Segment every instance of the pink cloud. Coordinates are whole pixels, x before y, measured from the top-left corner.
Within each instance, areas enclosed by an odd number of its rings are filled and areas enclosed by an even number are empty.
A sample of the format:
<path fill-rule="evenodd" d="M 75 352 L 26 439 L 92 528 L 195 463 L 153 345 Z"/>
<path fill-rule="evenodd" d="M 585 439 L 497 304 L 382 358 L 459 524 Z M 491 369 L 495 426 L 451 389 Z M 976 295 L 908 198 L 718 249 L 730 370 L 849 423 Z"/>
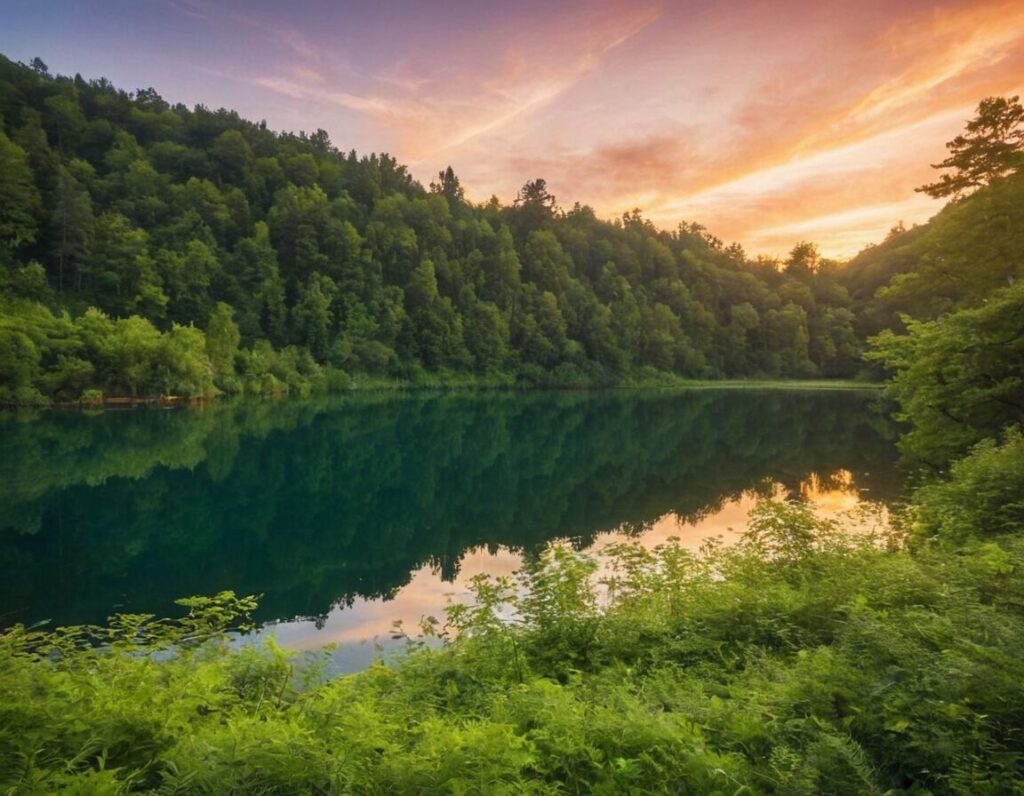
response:
<path fill-rule="evenodd" d="M 639 206 L 657 223 L 671 228 L 682 219 L 700 221 L 724 238 L 776 254 L 813 232 L 830 255 L 848 255 L 882 235 L 900 218 L 885 219 L 887 212 L 902 212 L 906 223 L 924 220 L 938 208 L 912 191 L 931 176 L 930 168 L 981 98 L 1024 88 L 1024 5 L 1017 0 L 921 0 L 818 3 L 811 0 L 772 2 L 669 3 L 665 0 L 570 2 L 553 6 L 523 4 L 470 13 L 462 9 L 424 13 L 404 27 L 376 19 L 372 43 L 360 49 L 359 35 L 336 36 L 345 15 L 315 20 L 301 16 L 273 19 L 246 9 L 196 0 L 168 0 L 187 15 L 242 28 L 275 47 L 276 56 L 257 59 L 255 70 L 234 72 L 241 80 L 293 108 L 306 125 L 314 117 L 338 140 L 365 151 L 390 150 L 424 181 L 451 163 L 476 201 L 494 194 L 509 200 L 525 180 L 543 175 L 564 204 L 587 203 L 608 217 Z"/>

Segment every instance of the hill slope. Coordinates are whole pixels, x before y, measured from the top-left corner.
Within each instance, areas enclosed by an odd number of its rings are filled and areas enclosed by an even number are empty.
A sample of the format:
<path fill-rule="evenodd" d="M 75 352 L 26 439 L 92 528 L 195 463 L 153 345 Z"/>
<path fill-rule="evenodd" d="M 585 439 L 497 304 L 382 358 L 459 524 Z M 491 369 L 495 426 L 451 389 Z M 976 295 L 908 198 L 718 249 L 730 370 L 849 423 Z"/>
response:
<path fill-rule="evenodd" d="M 73 400 L 91 387 L 111 393 L 204 395 L 218 390 L 268 392 L 345 384 L 352 373 L 415 380 L 469 378 L 507 384 L 601 384 L 656 377 L 659 372 L 688 376 L 847 376 L 859 368 L 849 296 L 811 246 L 798 247 L 781 273 L 773 264 L 748 262 L 739 246 L 725 247 L 696 224 L 661 233 L 636 212 L 614 222 L 600 221 L 587 206 L 560 210 L 541 179 L 527 183 L 514 205 L 468 203 L 450 168 L 427 191 L 389 155 L 359 156 L 336 149 L 325 134 L 279 134 L 229 111 L 171 105 L 151 89 L 126 94 L 103 80 L 58 77 L 3 59 L 0 63 L 0 211 L 3 308 L 0 329 L 0 398 L 15 401 Z"/>
<path fill-rule="evenodd" d="M 955 309 L 977 305 L 996 290 L 1024 277 L 1024 171 L 998 180 L 963 200 L 950 203 L 928 223 L 891 236 L 878 246 L 869 247 L 848 263 L 841 273 L 840 279 L 852 298 L 851 306 L 857 316 L 856 326 L 862 337 L 899 325 L 897 314 L 905 313 L 919 319 L 931 319 Z"/>

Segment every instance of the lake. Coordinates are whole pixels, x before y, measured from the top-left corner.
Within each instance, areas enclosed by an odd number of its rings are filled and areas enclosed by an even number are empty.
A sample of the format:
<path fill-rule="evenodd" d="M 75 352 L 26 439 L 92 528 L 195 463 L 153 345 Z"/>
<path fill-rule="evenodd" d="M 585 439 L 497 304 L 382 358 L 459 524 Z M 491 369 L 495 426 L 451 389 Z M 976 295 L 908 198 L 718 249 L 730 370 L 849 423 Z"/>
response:
<path fill-rule="evenodd" d="M 392 620 L 440 614 L 449 596 L 464 593 L 463 579 L 478 572 L 506 573 L 555 538 L 589 549 L 627 535 L 651 544 L 675 535 L 694 548 L 706 537 L 741 532 L 746 513 L 760 495 L 807 499 L 826 512 L 893 501 L 902 489 L 892 425 L 874 392 L 730 389 L 667 391 L 370 393 L 280 402 L 234 401 L 182 409 L 139 408 L 121 411 L 0 414 L 0 626 L 50 619 L 54 625 L 100 622 L 112 612 L 178 613 L 175 598 L 225 590 L 262 595 L 258 620 L 287 645 L 301 649 L 340 641 L 339 667 L 359 668 L 374 655 L 374 640 L 387 647 Z"/>

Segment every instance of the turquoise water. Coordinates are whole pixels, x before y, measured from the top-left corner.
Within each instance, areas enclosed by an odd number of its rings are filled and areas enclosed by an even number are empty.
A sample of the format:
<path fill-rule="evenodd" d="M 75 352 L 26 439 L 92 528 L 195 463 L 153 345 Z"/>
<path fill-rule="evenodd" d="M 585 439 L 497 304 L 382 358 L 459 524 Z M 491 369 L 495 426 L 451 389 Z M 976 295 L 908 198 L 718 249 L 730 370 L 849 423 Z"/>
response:
<path fill-rule="evenodd" d="M 114 611 L 173 613 L 175 598 L 229 589 L 262 595 L 259 618 L 296 647 L 334 640 L 357 644 L 387 633 L 393 618 L 440 612 L 449 592 L 459 592 L 459 572 L 508 571 L 551 539 L 567 539 L 585 548 L 612 534 L 660 538 L 672 533 L 693 541 L 737 526 L 757 495 L 792 496 L 838 506 L 892 500 L 901 488 L 891 427 L 873 394 L 846 391 L 706 390 L 685 391 L 368 394 L 289 402 L 224 402 L 196 408 L 0 415 L 0 625 L 49 619 L 56 624 L 98 622 Z"/>

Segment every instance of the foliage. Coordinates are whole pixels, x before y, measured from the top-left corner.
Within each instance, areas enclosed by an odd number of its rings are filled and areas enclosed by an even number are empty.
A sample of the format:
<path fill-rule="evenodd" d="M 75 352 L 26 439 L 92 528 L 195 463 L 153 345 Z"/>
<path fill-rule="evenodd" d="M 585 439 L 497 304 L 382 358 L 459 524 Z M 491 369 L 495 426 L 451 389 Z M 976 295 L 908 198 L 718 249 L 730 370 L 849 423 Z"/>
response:
<path fill-rule="evenodd" d="M 7 250 L 33 241 L 37 235 L 35 215 L 38 211 L 39 193 L 33 183 L 33 178 L 25 151 L 10 139 L 0 129 L 0 247 L 0 256 L 7 254 Z"/>
<path fill-rule="evenodd" d="M 1004 178 L 960 201 L 951 203 L 927 224 L 896 233 L 878 246 L 868 248 L 845 266 L 838 276 L 850 293 L 857 335 L 871 336 L 885 329 L 901 332 L 904 328 L 899 316 L 905 314 L 920 320 L 931 320 L 956 309 L 979 306 L 992 292 L 1024 280 L 1024 172 Z"/>
<path fill-rule="evenodd" d="M 1002 442 L 987 438 L 978 444 L 969 455 L 953 463 L 948 481 L 924 485 L 917 493 L 919 531 L 925 535 L 936 535 L 956 542 L 1019 531 L 1024 525 L 1024 437 L 1019 426 L 1008 430 Z"/>
<path fill-rule="evenodd" d="M 966 124 L 966 133 L 958 136 L 946 145 L 951 154 L 934 168 L 956 170 L 951 174 L 943 174 L 937 182 L 916 189 L 936 198 L 951 196 L 955 198 L 983 186 L 1004 175 L 1018 171 L 1024 164 L 1024 109 L 1017 95 L 1009 98 L 989 97 L 979 104 L 975 117 Z"/>
<path fill-rule="evenodd" d="M 894 375 L 887 391 L 900 403 L 903 417 L 913 425 L 900 443 L 906 452 L 937 467 L 967 452 L 970 447 L 984 439 L 995 439 L 1008 426 L 1019 427 L 1024 418 L 1024 281 L 994 292 L 977 308 L 963 309 L 929 322 L 906 319 L 907 333 L 899 336 L 887 331 L 873 339 L 874 349 L 867 356 L 880 362 Z"/>
<path fill-rule="evenodd" d="M 601 562 L 563 545 L 536 550 L 516 578 L 475 578 L 472 601 L 452 603 L 444 621 L 425 617 L 422 630 L 445 644 L 412 639 L 403 660 L 326 680 L 324 656 L 299 658 L 274 644 L 240 637 L 257 602 L 228 593 L 180 601 L 189 613 L 179 621 L 122 613 L 101 626 L 8 628 L 0 639 L 0 787 L 9 792 L 202 793 L 1017 793 L 1024 778 L 1023 482 L 1024 288 L 1020 280 L 1020 106 L 1017 100 L 987 99 L 941 165 L 957 171 L 922 189 L 935 196 L 963 196 L 923 230 L 901 229 L 841 275 L 809 243 L 796 246 L 784 265 L 750 261 L 693 223 L 660 233 L 635 210 L 614 223 L 599 222 L 590 208 L 561 209 L 542 178 L 527 182 L 512 206 L 469 204 L 451 168 L 426 192 L 390 156 L 343 154 L 323 134 L 279 135 L 228 112 L 169 105 L 151 89 L 128 95 L 101 81 L 52 77 L 38 58 L 29 68 L 0 59 L 0 402 L 26 404 L 120 395 L 313 392 L 367 378 L 433 383 L 462 378 L 523 385 L 626 383 L 675 377 L 846 375 L 857 365 L 860 335 L 877 332 L 871 359 L 894 374 L 890 390 L 910 428 L 903 449 L 934 468 L 896 524 L 915 534 L 862 535 L 815 517 L 800 503 L 761 503 L 741 543 L 690 554 L 676 540 L 652 549 L 617 544 Z M 566 483 L 559 510 L 580 513 L 617 502 L 632 483 L 596 445 L 572 444 L 572 416 L 525 413 L 513 423 L 482 422 L 445 429 L 437 469 L 414 468 L 422 494 L 470 469 L 453 452 L 459 433 L 483 435 L 490 445 L 465 478 L 509 492 L 509 528 L 554 511 L 523 498 L 536 490 L 529 480 L 509 490 L 510 472 L 556 481 L 562 454 L 588 463 L 602 490 Z M 201 434 L 154 452 L 126 442 L 133 456 L 96 462 L 91 478 L 145 473 L 158 462 L 189 471 L 176 484 L 110 506 L 187 502 L 192 468 L 204 461 L 220 495 L 237 458 L 259 476 L 252 503 L 275 479 L 320 481 L 365 470 L 393 475 L 403 466 L 372 424 L 374 460 L 334 468 L 309 455 L 305 474 L 273 473 L 275 456 L 242 456 L 229 428 L 211 421 L 223 445 Z M 474 528 L 435 509 L 409 512 L 388 492 L 383 506 L 366 501 L 379 545 L 402 550 L 424 523 Z M 673 411 L 654 442 L 612 432 L 626 459 L 683 458 L 669 442 L 687 420 Z M 526 427 L 548 446 L 537 471 L 503 461 L 500 441 Z M 3 480 L 27 505 L 68 474 L 50 466 Z M 310 576 L 291 553 L 303 510 L 337 514 L 287 491 L 288 551 L 279 557 L 300 579 Z M 88 545 L 114 541 L 97 576 L 141 551 L 118 543 L 110 522 Z M 28 507 L 10 522 L 31 538 L 44 516 Z M 203 546 L 194 524 L 169 544 Z M 311 419 L 310 449 L 332 441 Z M 715 469 L 713 460 L 692 462 L 696 479 Z M 738 443 L 720 470 L 739 469 Z M 368 494 L 350 477 L 354 506 Z M 61 519 L 76 501 L 56 501 Z"/>
<path fill-rule="evenodd" d="M 737 547 L 693 556 L 673 541 L 650 551 L 632 543 L 611 549 L 599 601 L 591 575 L 595 564 L 562 547 L 552 548 L 521 572 L 518 584 L 480 578 L 473 609 L 453 603 L 445 625 L 429 625 L 451 637 L 444 649 L 420 649 L 414 640 L 405 661 L 323 681 L 319 659 L 295 659 L 270 642 L 225 644 L 221 632 L 245 604 L 225 594 L 211 602 L 191 601 L 192 614 L 182 625 L 133 616 L 114 617 L 102 646 L 81 646 L 87 630 L 9 630 L 0 640 L 0 742 L 4 751 L 0 783 L 12 789 L 106 788 L 106 792 L 635 793 L 1012 793 L 1024 771 L 1018 736 L 1024 721 L 1024 621 L 1015 598 L 1024 548 L 1016 538 L 949 556 L 883 546 L 867 538 L 834 534 L 796 505 L 763 504 L 753 519 L 753 535 Z M 805 544 L 808 530 L 824 532 L 827 544 Z M 788 551 L 784 558 L 764 559 L 763 546 Z"/>

